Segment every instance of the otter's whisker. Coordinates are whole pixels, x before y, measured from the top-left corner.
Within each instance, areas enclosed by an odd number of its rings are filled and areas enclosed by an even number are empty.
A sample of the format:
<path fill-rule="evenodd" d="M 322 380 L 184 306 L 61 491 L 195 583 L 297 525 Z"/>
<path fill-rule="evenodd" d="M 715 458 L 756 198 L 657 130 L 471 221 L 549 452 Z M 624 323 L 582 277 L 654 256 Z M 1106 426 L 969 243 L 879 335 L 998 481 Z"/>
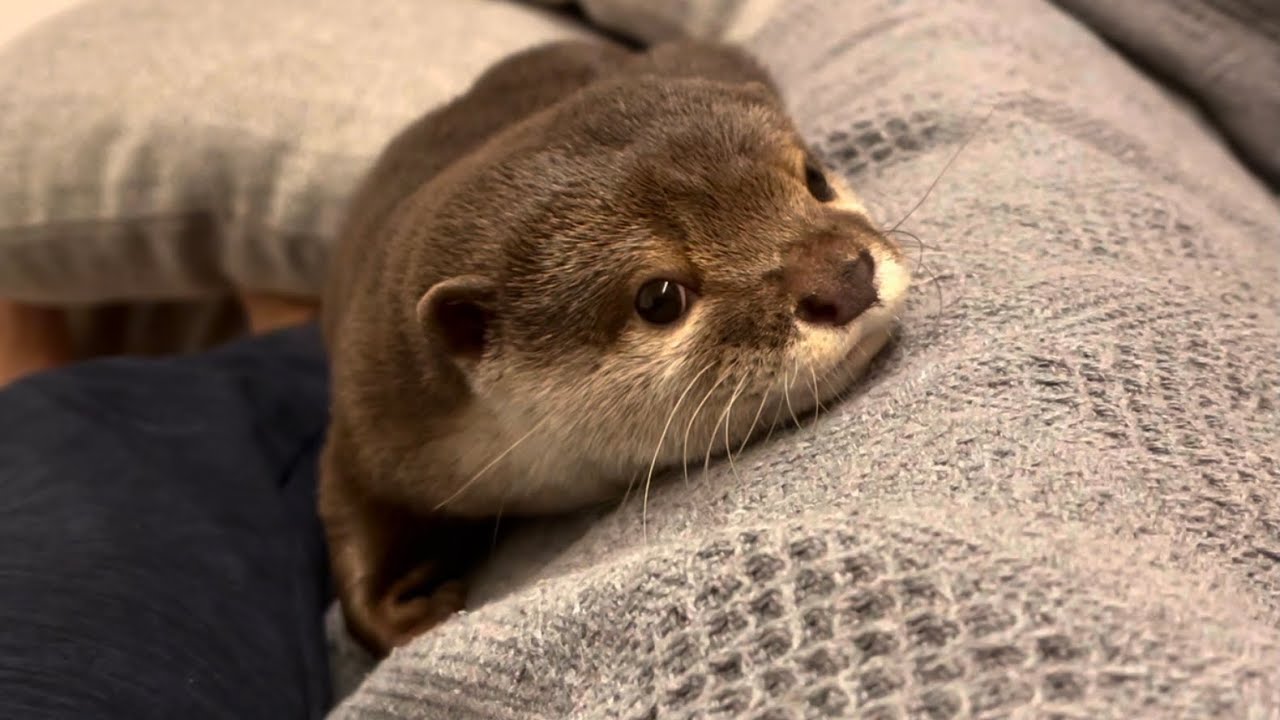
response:
<path fill-rule="evenodd" d="M 730 468 L 736 479 L 740 481 L 732 453 L 729 434 L 731 422 L 732 408 L 735 401 L 740 394 L 748 376 L 744 374 L 737 385 L 717 423 L 718 428 L 723 421 L 723 432 L 724 442 Z M 715 428 L 713 428 L 712 436 L 704 460 L 704 479 L 708 471 L 711 449 L 714 442 Z"/>
<path fill-rule="evenodd" d="M 494 525 L 491 537 L 491 543 L 489 551 L 491 557 L 496 550 L 496 545 L 498 540 L 500 524 L 505 507 L 505 503 L 509 498 L 512 488 L 509 489 L 503 496 L 498 508 L 494 521 Z"/>
<path fill-rule="evenodd" d="M 843 390 L 835 384 L 833 380 L 827 375 L 819 378 L 819 380 L 826 388 L 830 393 L 830 398 L 838 398 L 842 396 Z M 824 413 L 826 410 L 824 407 Z"/>
<path fill-rule="evenodd" d="M 929 275 L 930 279 L 929 284 L 933 284 L 937 300 L 937 309 L 933 318 L 935 326 L 943 313 L 944 309 L 944 303 L 940 277 L 933 271 L 931 265 L 926 264 L 922 252 L 916 264 Z"/>
<path fill-rule="evenodd" d="M 649 467 L 644 486 L 644 493 L 642 507 L 642 531 L 647 544 L 647 504 L 652 476 L 666 435 L 681 404 L 701 376 L 712 367 L 712 363 L 708 363 L 705 367 L 696 374 L 678 398 L 664 425 L 660 435 Z"/>
<path fill-rule="evenodd" d="M 771 421 L 769 429 L 765 437 L 762 441 L 762 444 L 767 443 L 776 429 L 778 422 L 781 417 L 781 412 L 783 408 L 783 403 L 778 403 L 774 416 Z"/>
<path fill-rule="evenodd" d="M 874 359 L 870 352 L 863 346 L 860 345 L 855 347 L 859 357 L 862 368 L 862 373 L 866 373 Z"/>
<path fill-rule="evenodd" d="M 702 399 L 691 416 L 684 432 L 681 452 L 682 462 L 682 471 L 685 485 L 687 486 L 689 481 L 688 474 L 688 443 L 691 429 L 702 409 L 710 397 L 725 379 L 727 379 L 733 368 L 732 365 L 724 371 Z M 712 432 L 714 436 L 714 427 Z"/>
<path fill-rule="evenodd" d="M 633 473 L 631 478 L 629 481 L 621 501 L 618 506 L 619 511 L 623 508 L 628 500 L 634 485 L 639 476 L 639 470 Z"/>
<path fill-rule="evenodd" d="M 482 476 L 522 443 L 536 432 L 546 423 L 549 415 L 538 421 L 531 429 L 515 441 L 506 449 L 484 466 L 452 494 L 432 509 L 439 510 L 457 498 Z"/>
<path fill-rule="evenodd" d="M 751 424 L 740 445 L 737 451 L 740 455 L 749 441 L 760 418 L 764 407 L 768 399 L 768 394 L 767 390 L 761 393 L 761 399 Z"/>
<path fill-rule="evenodd" d="M 771 437 L 775 430 L 779 420 L 783 406 L 783 403 L 779 402 L 775 410 L 775 413 L 770 423 L 769 429 L 762 443 L 767 443 Z M 778 370 L 782 370 L 784 374 L 784 384 L 785 382 L 785 369 L 780 366 Z"/>
<path fill-rule="evenodd" d="M 825 413 L 825 409 L 821 402 L 816 371 L 810 362 L 809 371 L 811 376 L 815 407 L 814 412 L 814 419 L 816 420 L 820 413 Z"/>
<path fill-rule="evenodd" d="M 798 427 L 801 423 L 794 410 L 790 396 L 789 391 L 792 381 L 789 373 L 784 375 L 784 393 L 786 406 L 794 424 Z M 795 362 L 796 377 L 799 378 L 799 361 L 797 358 Z"/>
<path fill-rule="evenodd" d="M 919 249 L 918 258 L 921 257 L 926 249 L 936 252 L 942 252 L 941 249 L 926 243 L 917 235 L 912 232 L 899 229 L 884 230 L 883 232 L 903 235 L 916 241 Z"/>
<path fill-rule="evenodd" d="M 938 174 L 917 203 L 895 224 L 886 232 L 894 232 L 920 208 L 929 197 L 940 181 L 963 151 L 985 125 L 995 111 L 997 106 L 993 104 L 976 129 L 964 140 Z"/>
<path fill-rule="evenodd" d="M 916 265 L 929 275 L 932 282 L 935 286 L 935 292 L 937 296 L 938 304 L 934 319 L 935 326 L 944 308 L 940 278 L 925 261 L 924 257 L 926 248 L 935 252 L 942 252 L 936 248 L 929 246 L 914 233 L 899 229 L 895 227 L 884 232 L 903 235 L 916 241 L 919 249 L 916 261 Z"/>
<path fill-rule="evenodd" d="M 933 277 L 938 306 L 933 321 L 936 327 L 944 312 L 945 304 L 943 297 L 941 285 L 936 274 L 929 268 L 925 266 L 923 257 L 926 244 L 912 233 L 899 229 L 926 201 L 948 171 L 971 142 L 985 126 L 999 105 L 993 104 L 974 130 L 957 148 L 945 164 L 921 197 L 901 219 L 891 227 L 883 231 L 887 233 L 899 233 L 915 239 L 919 243 L 920 249 L 918 264 Z"/>

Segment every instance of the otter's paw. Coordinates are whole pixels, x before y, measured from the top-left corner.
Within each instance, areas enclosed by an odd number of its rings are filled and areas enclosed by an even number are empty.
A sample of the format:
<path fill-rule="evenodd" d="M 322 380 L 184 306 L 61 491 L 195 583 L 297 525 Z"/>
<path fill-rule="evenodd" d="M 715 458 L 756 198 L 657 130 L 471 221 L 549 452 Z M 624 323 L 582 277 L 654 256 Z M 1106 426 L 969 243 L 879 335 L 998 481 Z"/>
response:
<path fill-rule="evenodd" d="M 379 645 L 386 650 L 406 644 L 465 608 L 466 588 L 464 582 L 452 580 L 431 587 L 433 578 L 432 568 L 423 567 L 414 570 L 392 584 L 370 613 L 368 627 Z"/>

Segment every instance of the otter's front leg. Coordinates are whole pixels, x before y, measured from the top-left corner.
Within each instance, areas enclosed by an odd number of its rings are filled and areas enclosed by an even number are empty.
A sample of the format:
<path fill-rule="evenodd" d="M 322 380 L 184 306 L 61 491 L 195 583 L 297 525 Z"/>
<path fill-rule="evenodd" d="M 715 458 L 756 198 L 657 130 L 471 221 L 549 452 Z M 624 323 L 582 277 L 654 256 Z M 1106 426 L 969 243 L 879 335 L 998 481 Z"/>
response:
<path fill-rule="evenodd" d="M 319 504 L 327 540 L 336 590 L 348 628 L 354 637 L 372 652 L 380 656 L 422 634 L 464 607 L 466 590 L 463 577 L 487 546 L 487 522 L 438 516 L 413 515 L 371 495 L 357 479 L 345 471 L 331 444 L 326 447 L 321 465 Z"/>

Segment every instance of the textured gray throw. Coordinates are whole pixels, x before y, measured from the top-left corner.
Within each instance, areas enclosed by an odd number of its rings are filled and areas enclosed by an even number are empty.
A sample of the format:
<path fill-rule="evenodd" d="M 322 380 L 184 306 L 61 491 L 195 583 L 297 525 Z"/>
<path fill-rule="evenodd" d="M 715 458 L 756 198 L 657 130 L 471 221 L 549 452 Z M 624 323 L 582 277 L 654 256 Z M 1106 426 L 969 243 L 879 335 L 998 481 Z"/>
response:
<path fill-rule="evenodd" d="M 529 527 L 497 550 L 478 581 L 471 609 L 388 658 L 335 713 L 336 718 L 757 718 L 1280 718 L 1280 319 L 1280 210 L 1273 196 L 1186 101 L 1139 70 L 1077 19 L 1040 0 L 780 2 L 744 39 L 775 73 L 803 130 L 870 203 L 879 222 L 891 227 L 915 205 L 962 142 L 972 140 L 924 204 L 901 225 L 916 265 L 916 288 L 897 343 L 855 395 L 815 421 L 682 480 L 678 473 L 652 488 L 645 518 L 638 498 L 594 516 Z"/>

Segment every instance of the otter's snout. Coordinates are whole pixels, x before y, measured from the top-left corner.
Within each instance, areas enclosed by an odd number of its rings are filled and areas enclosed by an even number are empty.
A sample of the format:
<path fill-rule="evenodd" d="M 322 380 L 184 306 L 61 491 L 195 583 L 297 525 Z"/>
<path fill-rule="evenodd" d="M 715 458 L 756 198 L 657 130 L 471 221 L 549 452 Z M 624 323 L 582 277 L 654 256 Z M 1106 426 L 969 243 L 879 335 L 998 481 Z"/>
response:
<path fill-rule="evenodd" d="M 795 243 L 787 254 L 783 271 L 783 287 L 795 302 L 794 311 L 799 320 L 810 324 L 840 327 L 851 322 L 876 303 L 878 299 L 875 283 L 875 261 L 869 252 L 863 249 L 850 256 L 848 242 L 834 236 L 818 236 Z"/>

